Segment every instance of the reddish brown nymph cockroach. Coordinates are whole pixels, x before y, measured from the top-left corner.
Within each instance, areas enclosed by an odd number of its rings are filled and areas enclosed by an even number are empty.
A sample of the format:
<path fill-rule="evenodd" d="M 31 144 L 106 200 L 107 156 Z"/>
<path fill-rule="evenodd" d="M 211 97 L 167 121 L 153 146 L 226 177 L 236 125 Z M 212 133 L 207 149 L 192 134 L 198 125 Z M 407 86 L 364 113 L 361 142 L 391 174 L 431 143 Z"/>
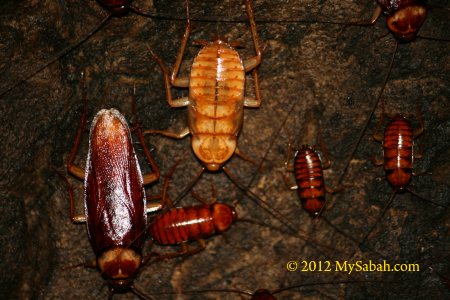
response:
<path fill-rule="evenodd" d="M 414 138 L 418 137 L 423 131 L 423 120 L 421 117 L 420 120 L 421 126 L 414 131 L 410 123 L 405 117 L 400 114 L 396 114 L 387 125 L 383 136 L 376 132 L 373 137 L 377 141 L 382 143 L 383 147 L 384 159 L 375 163 L 378 165 L 383 165 L 386 173 L 386 179 L 396 191 L 402 191 L 406 189 L 410 182 L 413 174 L 413 148 Z"/>
<path fill-rule="evenodd" d="M 146 235 L 147 213 L 155 211 L 161 208 L 161 204 L 151 205 L 146 202 L 144 185 L 157 181 L 159 177 L 159 172 L 144 143 L 143 136 L 137 124 L 136 130 L 145 154 L 152 168 L 152 172 L 143 176 L 136 155 L 131 138 L 131 133 L 125 118 L 115 109 L 106 109 L 100 110 L 92 121 L 89 137 L 89 147 L 85 170 L 75 165 L 74 160 L 85 124 L 86 116 L 86 96 L 84 96 L 84 109 L 73 147 L 67 165 L 68 172 L 79 179 L 85 182 L 84 192 L 85 214 L 80 216 L 75 213 L 73 191 L 67 179 L 63 177 L 69 188 L 70 204 L 70 218 L 75 223 L 86 222 L 89 240 L 96 256 L 96 265 L 113 291 L 131 288 L 134 294 L 139 293 L 132 284 L 143 261 L 142 251 Z"/>
<path fill-rule="evenodd" d="M 380 90 L 377 97 L 372 106 L 369 116 L 366 120 L 359 134 L 348 161 L 340 178 L 339 183 L 343 181 L 345 175 L 348 169 L 350 162 L 355 154 L 378 105 L 381 99 L 386 86 L 389 80 L 399 45 L 399 43 L 408 43 L 420 38 L 430 40 L 448 42 L 449 40 L 445 38 L 422 36 L 418 34 L 427 16 L 428 10 L 427 4 L 422 0 L 376 0 L 377 6 L 373 15 L 370 20 L 360 20 L 348 23 L 345 25 L 374 26 L 381 14 L 386 15 L 386 25 L 389 31 L 392 33 L 396 40 L 392 55 Z M 340 22 L 329 22 L 338 24 Z"/>
<path fill-rule="evenodd" d="M 418 158 L 423 154 L 419 153 L 414 153 L 414 139 L 422 134 L 424 130 L 424 121 L 420 109 L 417 107 L 417 115 L 420 125 L 414 130 L 411 124 L 403 115 L 399 114 L 393 116 L 387 125 L 383 135 L 379 130 L 382 126 L 384 122 L 384 104 L 383 111 L 377 130 L 373 135 L 374 140 L 382 143 L 383 147 L 383 159 L 373 158 L 374 165 L 383 165 L 385 171 L 386 179 L 394 190 L 390 198 L 380 214 L 377 220 L 365 236 L 360 245 L 364 245 L 366 240 L 392 203 L 398 193 L 408 192 L 436 206 L 445 207 L 434 202 L 424 198 L 412 190 L 408 187 L 414 174 L 413 167 L 414 157 Z"/>
<path fill-rule="evenodd" d="M 323 169 L 330 168 L 331 162 L 327 159 L 323 164 L 317 151 L 312 147 L 308 145 L 303 145 L 300 149 L 296 151 L 293 165 L 288 165 L 286 162 L 286 167 L 288 171 L 293 171 L 295 176 L 296 185 L 290 188 L 293 189 L 297 189 L 299 197 L 304 208 L 310 215 L 315 217 L 319 216 L 323 209 L 326 202 L 325 196 L 326 192 L 326 188 L 323 173 Z"/>
<path fill-rule="evenodd" d="M 182 250 L 172 255 L 163 255 L 164 258 L 182 255 L 188 255 L 196 253 L 204 249 L 206 245 L 204 239 L 208 238 L 214 235 L 222 233 L 228 230 L 237 219 L 237 214 L 235 208 L 227 204 L 216 202 L 215 190 L 213 188 L 213 199 L 210 204 L 204 199 L 192 191 L 193 196 L 204 204 L 184 207 L 178 207 L 174 208 L 167 191 L 169 187 L 170 178 L 173 174 L 178 164 L 178 161 L 171 169 L 166 176 L 161 197 L 163 205 L 166 204 L 169 209 L 153 218 L 149 226 L 148 231 L 151 238 L 159 245 L 181 245 Z M 191 241 L 198 241 L 200 247 L 192 250 L 188 250 L 186 243 Z"/>
<path fill-rule="evenodd" d="M 195 240 L 200 241 L 213 235 L 227 231 L 230 227 L 237 217 L 235 209 L 231 206 L 224 203 L 216 203 L 206 205 L 200 205 L 185 207 L 173 208 L 162 214 L 156 216 L 149 227 L 149 232 L 154 241 L 161 245 L 166 245 L 181 244 L 186 242 Z M 204 247 L 203 243 L 200 244 Z"/>
<path fill-rule="evenodd" d="M 386 16 L 386 26 L 395 37 L 398 40 L 402 42 L 408 42 L 415 39 L 427 15 L 427 8 L 424 0 L 376 0 L 377 4 L 377 7 L 372 17 L 369 21 L 358 21 L 353 23 L 356 25 L 374 25 L 383 12 Z"/>
<path fill-rule="evenodd" d="M 204 42 L 202 48 L 194 60 L 189 78 L 179 78 L 178 74 L 189 37 L 191 29 L 190 25 L 188 3 L 186 3 L 187 11 L 187 23 L 185 31 L 173 70 L 170 76 L 161 59 L 150 50 L 153 56 L 159 65 L 164 75 L 167 99 L 170 107 L 188 107 L 188 127 L 179 134 L 161 130 L 146 130 L 143 134 L 161 134 L 173 138 L 181 139 L 192 133 L 192 149 L 199 160 L 211 171 L 218 171 L 237 150 L 237 137 L 243 124 L 243 113 L 244 107 L 259 107 L 261 103 L 259 92 L 259 85 L 256 70 L 261 61 L 261 53 L 254 20 L 251 0 L 246 0 L 245 4 L 250 24 L 256 55 L 244 61 L 232 44 L 219 38 L 212 42 Z M 255 100 L 244 96 L 245 74 L 250 71 L 253 73 L 255 88 Z M 176 99 L 172 99 L 171 86 L 189 88 L 189 96 Z"/>

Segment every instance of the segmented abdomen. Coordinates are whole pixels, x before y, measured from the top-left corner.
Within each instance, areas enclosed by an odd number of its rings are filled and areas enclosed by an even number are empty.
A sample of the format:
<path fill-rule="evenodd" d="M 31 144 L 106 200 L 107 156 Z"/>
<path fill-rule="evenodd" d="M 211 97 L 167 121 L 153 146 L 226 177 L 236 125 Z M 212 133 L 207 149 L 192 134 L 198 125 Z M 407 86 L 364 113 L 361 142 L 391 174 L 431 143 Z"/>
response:
<path fill-rule="evenodd" d="M 191 68 L 189 92 L 189 97 L 190 103 L 188 111 L 189 126 L 193 134 L 221 135 L 225 134 L 236 135 L 239 131 L 242 123 L 244 94 L 245 74 L 242 61 L 237 51 L 225 42 L 219 40 L 203 47 L 195 59 Z"/>
<path fill-rule="evenodd" d="M 170 210 L 163 214 L 157 216 L 150 226 L 150 233 L 153 239 L 158 243 L 163 245 L 172 244 L 177 244 L 189 241 L 206 238 L 218 233 L 226 231 L 236 219 L 236 213 L 233 207 L 222 203 L 216 203 L 211 205 L 204 205 L 176 208 Z"/>
<path fill-rule="evenodd" d="M 325 189 L 321 162 L 319 157 L 313 148 L 309 146 L 303 146 L 296 154 L 294 162 L 294 167 L 295 177 L 298 188 L 298 194 L 301 200 L 303 206 L 311 215 L 315 216 L 319 214 L 325 203 Z"/>
<path fill-rule="evenodd" d="M 413 130 L 411 124 L 402 115 L 396 115 L 387 126 L 385 131 L 383 143 L 384 153 L 384 168 L 386 172 L 386 176 L 389 183 L 394 187 L 398 189 L 403 189 L 408 185 L 412 177 L 413 157 Z"/>

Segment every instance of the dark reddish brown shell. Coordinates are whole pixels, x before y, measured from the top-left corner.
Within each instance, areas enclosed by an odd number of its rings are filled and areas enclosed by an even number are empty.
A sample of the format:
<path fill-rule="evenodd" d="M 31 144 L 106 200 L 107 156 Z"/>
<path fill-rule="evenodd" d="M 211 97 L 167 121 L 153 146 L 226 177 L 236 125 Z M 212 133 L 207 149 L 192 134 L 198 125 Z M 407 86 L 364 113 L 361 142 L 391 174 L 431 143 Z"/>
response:
<path fill-rule="evenodd" d="M 220 203 L 215 203 L 211 205 L 202 205 L 187 207 L 175 208 L 157 216 L 151 224 L 149 230 L 151 236 L 156 242 L 163 245 L 176 244 L 206 238 L 218 233 L 228 230 L 236 218 L 236 213 L 234 208 L 226 204 Z"/>
<path fill-rule="evenodd" d="M 124 117 L 115 109 L 99 111 L 91 124 L 88 155 L 85 174 L 85 210 L 87 223 L 88 235 L 94 251 L 98 257 L 111 248 L 119 247 L 130 248 L 141 254 L 144 240 L 146 225 L 146 202 L 142 176 L 133 146 L 129 129 Z"/>
<path fill-rule="evenodd" d="M 305 210 L 309 212 L 313 216 L 317 216 L 320 212 L 325 204 L 325 186 L 323 176 L 322 165 L 319 157 L 316 151 L 311 146 L 304 145 L 296 154 L 294 161 L 294 172 L 297 185 L 297 189 L 299 197 Z"/>
<path fill-rule="evenodd" d="M 396 189 L 400 190 L 406 187 L 412 179 L 413 157 L 413 137 L 414 135 L 412 127 L 409 121 L 401 115 L 396 115 L 388 124 L 385 130 L 383 143 L 384 157 L 384 168 L 386 172 L 386 177 L 389 183 Z"/>
<path fill-rule="evenodd" d="M 397 39 L 403 42 L 408 42 L 413 40 L 416 38 L 417 34 L 426 18 L 427 14 L 427 9 L 424 1 L 412 0 L 377 0 L 377 2 L 387 16 L 386 20 L 386 24 L 388 28 L 394 35 Z"/>
<path fill-rule="evenodd" d="M 124 15 L 130 11 L 131 2 L 133 2 L 130 0 L 97 0 L 98 3 L 106 9 L 113 15 L 116 16 L 120 16 Z"/>

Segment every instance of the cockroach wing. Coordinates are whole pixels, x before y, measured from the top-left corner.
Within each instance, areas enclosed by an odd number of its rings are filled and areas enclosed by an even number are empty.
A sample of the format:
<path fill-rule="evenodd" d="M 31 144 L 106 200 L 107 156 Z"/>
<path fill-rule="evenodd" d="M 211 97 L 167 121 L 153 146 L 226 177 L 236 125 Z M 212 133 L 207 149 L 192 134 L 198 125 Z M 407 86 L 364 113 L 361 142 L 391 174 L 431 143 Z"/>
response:
<path fill-rule="evenodd" d="M 89 144 L 89 150 L 86 167 L 85 184 L 85 209 L 89 239 L 97 256 L 112 247 L 121 246 L 129 247 L 141 254 L 143 245 L 146 225 L 146 215 L 145 211 L 146 203 L 142 176 L 134 149 L 132 144 L 130 131 L 124 117 L 115 109 L 99 111 L 91 125 Z"/>

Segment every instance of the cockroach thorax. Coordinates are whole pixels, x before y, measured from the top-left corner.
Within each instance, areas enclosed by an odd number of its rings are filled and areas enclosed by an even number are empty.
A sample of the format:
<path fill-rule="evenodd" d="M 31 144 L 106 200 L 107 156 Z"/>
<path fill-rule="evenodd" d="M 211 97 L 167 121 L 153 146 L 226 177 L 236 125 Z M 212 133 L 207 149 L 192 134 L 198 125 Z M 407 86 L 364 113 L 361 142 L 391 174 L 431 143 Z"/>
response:
<path fill-rule="evenodd" d="M 235 208 L 226 204 L 222 203 L 214 203 L 211 208 L 213 217 L 214 226 L 216 231 L 219 232 L 223 232 L 229 229 L 232 224 L 234 223 L 237 218 L 237 214 Z"/>
<path fill-rule="evenodd" d="M 234 154 L 236 147 L 236 137 L 231 135 L 218 136 L 212 135 L 194 135 L 192 139 L 192 147 L 196 156 L 205 164 L 206 168 L 210 171 L 215 171 L 219 170 L 224 163 Z"/>
<path fill-rule="evenodd" d="M 408 42 L 413 41 L 416 37 L 419 30 L 426 18 L 427 12 L 426 7 L 422 5 L 409 5 L 398 10 L 387 17 L 387 25 L 388 29 L 392 32 L 397 39 L 402 42 Z"/>
<path fill-rule="evenodd" d="M 109 284 L 114 290 L 118 290 L 126 288 L 131 284 L 142 262 L 142 256 L 132 249 L 120 247 L 116 247 L 106 251 L 102 255 L 97 258 L 97 262 L 102 275 L 107 279 Z"/>

